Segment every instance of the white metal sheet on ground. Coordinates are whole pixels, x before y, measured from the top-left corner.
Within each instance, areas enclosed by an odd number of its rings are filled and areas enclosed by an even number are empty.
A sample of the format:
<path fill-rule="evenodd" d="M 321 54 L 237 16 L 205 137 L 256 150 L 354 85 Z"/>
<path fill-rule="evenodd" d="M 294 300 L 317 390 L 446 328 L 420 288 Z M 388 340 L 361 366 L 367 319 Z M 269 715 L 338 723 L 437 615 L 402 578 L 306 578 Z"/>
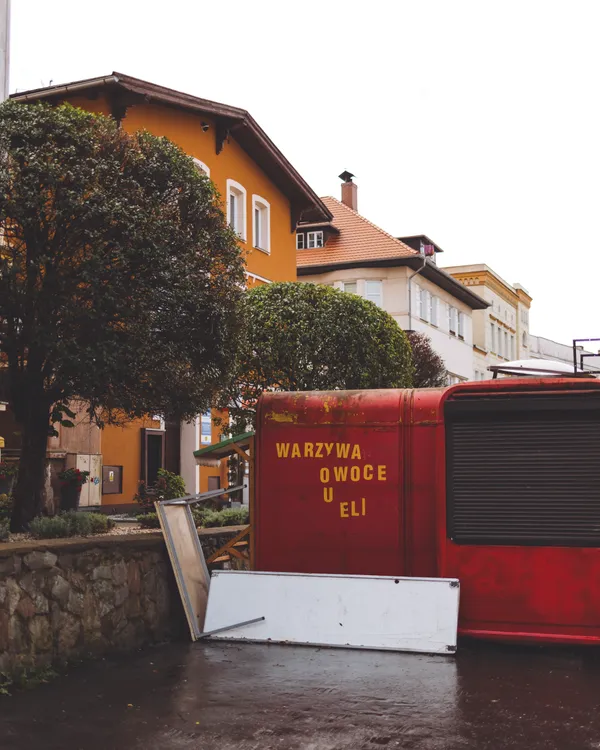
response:
<path fill-rule="evenodd" d="M 405 578 L 232 571 L 217 571 L 212 574 L 205 623 L 206 632 L 264 616 L 264 621 L 220 633 L 212 638 L 238 640 L 283 642 L 332 646 L 450 654 L 456 651 L 459 597 L 458 581 L 450 579 Z"/>

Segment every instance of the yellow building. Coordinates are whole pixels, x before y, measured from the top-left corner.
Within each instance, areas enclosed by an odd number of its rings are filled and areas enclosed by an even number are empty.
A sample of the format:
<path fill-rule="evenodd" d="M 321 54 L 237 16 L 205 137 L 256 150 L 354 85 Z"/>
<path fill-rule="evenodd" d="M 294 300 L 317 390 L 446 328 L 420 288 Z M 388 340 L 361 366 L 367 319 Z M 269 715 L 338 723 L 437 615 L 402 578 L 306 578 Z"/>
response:
<path fill-rule="evenodd" d="M 331 219 L 331 213 L 247 111 L 199 98 L 117 73 L 108 76 L 19 93 L 11 98 L 21 102 L 47 101 L 58 104 L 66 101 L 78 107 L 114 117 L 121 127 L 130 132 L 145 129 L 158 136 L 166 136 L 194 158 L 198 167 L 208 174 L 220 193 L 228 219 L 239 235 L 246 257 L 248 284 L 296 280 L 296 250 L 295 229 L 298 221 L 326 221 Z M 192 424 L 166 423 L 149 415 L 148 421 L 134 423 L 124 428 L 108 427 L 100 435 L 102 476 L 96 477 L 103 505 L 130 504 L 141 479 L 152 482 L 161 466 L 183 475 L 188 492 L 192 493 L 218 486 L 218 470 L 203 469 L 201 476 L 192 453 L 203 444 L 218 440 L 218 432 L 211 424 L 210 415 L 199 416 Z"/>

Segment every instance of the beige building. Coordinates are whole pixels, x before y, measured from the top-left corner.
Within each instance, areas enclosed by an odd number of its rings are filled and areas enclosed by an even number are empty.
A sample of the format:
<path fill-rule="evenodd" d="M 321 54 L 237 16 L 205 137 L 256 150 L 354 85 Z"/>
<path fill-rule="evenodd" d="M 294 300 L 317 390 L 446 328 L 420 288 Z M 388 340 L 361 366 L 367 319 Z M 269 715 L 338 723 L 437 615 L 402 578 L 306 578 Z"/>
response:
<path fill-rule="evenodd" d="M 488 305 L 475 290 L 466 287 L 435 264 L 435 254 L 441 250 L 425 236 L 395 238 L 357 212 L 357 188 L 350 173 L 342 173 L 342 202 L 328 196 L 321 199 L 333 217 L 331 221 L 316 223 L 298 223 L 297 228 L 297 269 L 299 280 L 329 285 L 346 292 L 357 294 L 371 301 L 392 315 L 402 329 L 422 332 L 430 338 L 432 347 L 444 360 L 450 384 L 473 378 L 473 314 Z M 430 256 L 425 256 L 425 248 L 429 248 Z"/>
<path fill-rule="evenodd" d="M 505 281 L 486 264 L 463 265 L 443 269 L 487 302 L 489 307 L 473 311 L 473 380 L 484 380 L 492 377 L 487 367 L 508 361 L 530 358 L 529 311 L 532 299 L 526 290 L 519 284 L 512 285 Z"/>

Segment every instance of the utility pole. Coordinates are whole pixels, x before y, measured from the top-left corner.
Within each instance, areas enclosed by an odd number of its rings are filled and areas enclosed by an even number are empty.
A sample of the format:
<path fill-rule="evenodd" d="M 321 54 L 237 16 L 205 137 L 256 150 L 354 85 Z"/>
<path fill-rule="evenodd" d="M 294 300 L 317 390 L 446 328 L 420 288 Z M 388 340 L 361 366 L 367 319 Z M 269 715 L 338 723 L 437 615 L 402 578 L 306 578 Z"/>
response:
<path fill-rule="evenodd" d="M 11 0 L 0 0 L 0 102 L 8 98 L 9 92 L 9 69 L 10 47 L 10 8 Z"/>

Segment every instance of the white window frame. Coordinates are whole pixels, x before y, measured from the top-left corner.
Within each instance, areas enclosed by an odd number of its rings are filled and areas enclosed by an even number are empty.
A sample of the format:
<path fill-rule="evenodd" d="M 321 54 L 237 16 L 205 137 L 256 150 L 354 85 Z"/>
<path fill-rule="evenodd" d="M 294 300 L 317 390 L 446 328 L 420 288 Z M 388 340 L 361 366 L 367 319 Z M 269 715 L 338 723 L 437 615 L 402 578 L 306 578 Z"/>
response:
<path fill-rule="evenodd" d="M 429 318 L 430 308 L 430 299 L 431 295 L 427 290 L 420 288 L 419 309 L 419 315 L 420 319 L 426 322 L 430 322 Z"/>
<path fill-rule="evenodd" d="M 206 174 L 206 176 L 210 177 L 210 168 L 202 161 L 194 157 L 193 156 L 193 160 L 196 167 L 198 169 Z"/>
<path fill-rule="evenodd" d="M 449 331 L 450 335 L 454 336 L 458 336 L 458 322 L 459 316 L 457 308 L 453 306 L 449 305 L 448 311 Z"/>
<path fill-rule="evenodd" d="M 270 255 L 271 248 L 270 207 L 270 203 L 258 195 L 252 194 L 252 227 L 253 247 Z M 266 237 L 257 237 L 256 228 L 255 213 L 257 209 L 262 213 L 261 219 L 265 220 L 260 222 L 264 225 L 262 229 Z M 259 241 L 264 244 L 264 246 L 259 246 Z M 262 232 L 259 228 L 259 234 Z"/>
<path fill-rule="evenodd" d="M 464 312 L 458 311 L 457 316 L 457 335 L 461 340 L 465 340 L 465 317 Z"/>
<path fill-rule="evenodd" d="M 247 215 L 246 211 L 247 195 L 246 189 L 239 183 L 231 179 L 227 179 L 226 186 L 226 214 L 228 223 L 238 235 L 239 239 L 245 242 L 247 239 Z M 231 207 L 231 197 L 232 193 L 240 202 L 241 210 L 239 213 L 238 220 L 232 226 Z"/>
<path fill-rule="evenodd" d="M 383 308 L 383 284 L 382 280 L 376 280 L 371 279 L 365 280 L 364 289 L 364 298 L 372 302 L 378 306 L 378 307 Z M 378 292 L 368 291 L 370 285 L 374 284 L 378 285 Z"/>
<path fill-rule="evenodd" d="M 358 294 L 358 284 L 357 280 L 354 280 L 350 281 L 346 281 L 342 282 L 342 290 L 347 293 Z M 351 286 L 352 284 L 355 288 L 353 291 L 346 289 L 346 286 Z"/>
<path fill-rule="evenodd" d="M 307 249 L 315 249 L 320 248 L 324 246 L 324 238 L 322 229 L 317 231 L 307 232 L 307 241 L 306 245 Z M 311 239 L 315 243 L 311 245 Z M 319 239 L 320 239 L 320 244 L 317 244 Z"/>
<path fill-rule="evenodd" d="M 303 232 L 296 234 L 296 248 L 297 250 L 301 249 L 305 249 L 305 236 Z"/>
<path fill-rule="evenodd" d="M 429 304 L 430 322 L 432 326 L 438 327 L 439 323 L 439 298 L 434 295 L 430 295 Z"/>

